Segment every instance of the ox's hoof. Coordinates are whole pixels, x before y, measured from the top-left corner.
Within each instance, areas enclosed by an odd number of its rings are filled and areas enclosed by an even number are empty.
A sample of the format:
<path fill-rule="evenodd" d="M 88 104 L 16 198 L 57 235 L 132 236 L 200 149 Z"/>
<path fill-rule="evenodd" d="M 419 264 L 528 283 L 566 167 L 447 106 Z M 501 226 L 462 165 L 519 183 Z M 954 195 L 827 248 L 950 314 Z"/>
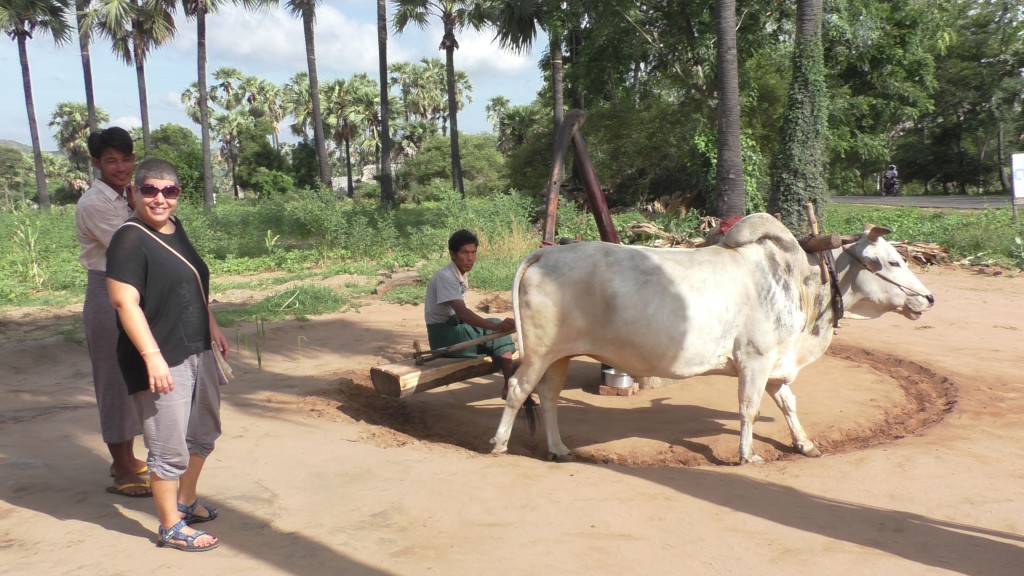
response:
<path fill-rule="evenodd" d="M 811 458 L 817 458 L 822 456 L 822 454 L 813 444 L 809 447 L 803 447 L 797 446 L 797 449 L 804 455 Z"/>
<path fill-rule="evenodd" d="M 754 454 L 747 457 L 741 457 L 740 464 L 762 464 L 765 462 L 763 458 L 758 455 Z"/>
<path fill-rule="evenodd" d="M 571 452 L 564 454 L 557 454 L 552 452 L 548 454 L 548 460 L 550 461 L 562 463 L 571 462 L 575 461 L 575 455 Z"/>
<path fill-rule="evenodd" d="M 507 443 L 498 443 L 497 438 L 490 438 L 490 443 L 494 446 L 489 453 L 495 455 L 504 454 L 507 452 Z"/>

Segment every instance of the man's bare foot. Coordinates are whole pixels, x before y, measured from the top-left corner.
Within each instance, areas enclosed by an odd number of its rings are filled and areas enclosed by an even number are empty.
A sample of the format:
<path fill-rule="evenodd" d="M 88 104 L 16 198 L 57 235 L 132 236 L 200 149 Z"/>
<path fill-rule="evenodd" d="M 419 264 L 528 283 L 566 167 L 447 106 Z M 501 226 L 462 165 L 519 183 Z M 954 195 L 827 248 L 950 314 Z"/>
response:
<path fill-rule="evenodd" d="M 132 473 L 138 475 L 143 474 L 148 472 L 148 467 L 146 462 L 135 458 L 133 461 L 132 468 L 129 470 L 119 471 L 117 468 L 116 463 L 111 463 L 109 471 L 109 475 L 113 477 L 117 476 L 119 472 L 123 474 L 127 474 Z"/>
<path fill-rule="evenodd" d="M 130 474 L 122 476 L 115 476 L 113 485 L 106 488 L 107 493 L 131 497 L 148 497 L 152 496 L 152 492 L 150 483 L 148 479 L 137 474 Z"/>

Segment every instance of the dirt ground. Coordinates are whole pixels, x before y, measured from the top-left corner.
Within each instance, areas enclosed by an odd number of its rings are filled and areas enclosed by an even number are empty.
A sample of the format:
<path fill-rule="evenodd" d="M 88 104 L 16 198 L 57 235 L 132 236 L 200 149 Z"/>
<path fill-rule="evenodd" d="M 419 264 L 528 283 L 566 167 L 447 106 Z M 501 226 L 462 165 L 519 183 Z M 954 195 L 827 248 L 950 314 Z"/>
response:
<path fill-rule="evenodd" d="M 315 319 L 227 329 L 237 346 L 230 358 L 239 377 L 223 389 L 224 433 L 204 471 L 200 496 L 220 508 L 221 517 L 204 527 L 221 538 L 221 548 L 203 555 L 156 548 L 153 501 L 106 494 L 108 458 L 100 438 L 87 355 L 79 337 L 79 310 L 13 311 L 0 316 L 0 561 L 3 574 L 137 574 L 141 571 L 201 574 L 491 575 L 659 574 L 1015 575 L 1024 573 L 1024 400 L 1018 368 L 1024 355 L 1024 277 L 933 267 L 918 274 L 936 296 L 936 307 L 915 323 L 895 314 L 871 321 L 846 320 L 827 356 L 805 369 L 794 386 L 804 427 L 825 455 L 814 460 L 794 454 L 782 415 L 767 398 L 755 428 L 755 448 L 769 463 L 739 466 L 735 379 L 703 377 L 677 382 L 629 397 L 597 396 L 598 364 L 575 360 L 558 412 L 565 443 L 579 453 L 575 463 L 546 462 L 542 432 L 533 438 L 519 419 L 506 456 L 487 454 L 501 411 L 498 376 L 484 377 L 397 401 L 377 396 L 369 383 L 369 368 L 409 354 L 413 338 L 425 339 L 421 308 L 370 301 L 358 309 Z"/>

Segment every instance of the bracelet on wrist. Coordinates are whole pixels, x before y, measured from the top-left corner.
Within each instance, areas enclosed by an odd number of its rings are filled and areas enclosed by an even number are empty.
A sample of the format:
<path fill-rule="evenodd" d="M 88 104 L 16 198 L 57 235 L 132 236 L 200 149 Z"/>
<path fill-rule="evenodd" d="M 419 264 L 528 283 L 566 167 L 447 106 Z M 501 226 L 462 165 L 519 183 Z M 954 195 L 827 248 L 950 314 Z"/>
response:
<path fill-rule="evenodd" d="M 160 352 L 160 348 L 153 348 L 155 349 L 151 349 L 144 351 L 140 352 L 140 355 L 145 356 L 145 355 Z"/>

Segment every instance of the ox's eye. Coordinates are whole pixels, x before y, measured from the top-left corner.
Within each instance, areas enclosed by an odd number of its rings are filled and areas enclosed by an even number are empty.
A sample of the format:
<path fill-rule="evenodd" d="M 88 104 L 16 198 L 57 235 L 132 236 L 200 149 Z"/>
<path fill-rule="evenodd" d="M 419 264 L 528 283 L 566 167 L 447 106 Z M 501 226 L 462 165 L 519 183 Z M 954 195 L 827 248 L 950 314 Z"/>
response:
<path fill-rule="evenodd" d="M 896 260 L 891 260 L 888 262 L 889 266 L 896 268 L 897 268 L 901 267 L 903 263 L 902 260 L 894 259 Z"/>

